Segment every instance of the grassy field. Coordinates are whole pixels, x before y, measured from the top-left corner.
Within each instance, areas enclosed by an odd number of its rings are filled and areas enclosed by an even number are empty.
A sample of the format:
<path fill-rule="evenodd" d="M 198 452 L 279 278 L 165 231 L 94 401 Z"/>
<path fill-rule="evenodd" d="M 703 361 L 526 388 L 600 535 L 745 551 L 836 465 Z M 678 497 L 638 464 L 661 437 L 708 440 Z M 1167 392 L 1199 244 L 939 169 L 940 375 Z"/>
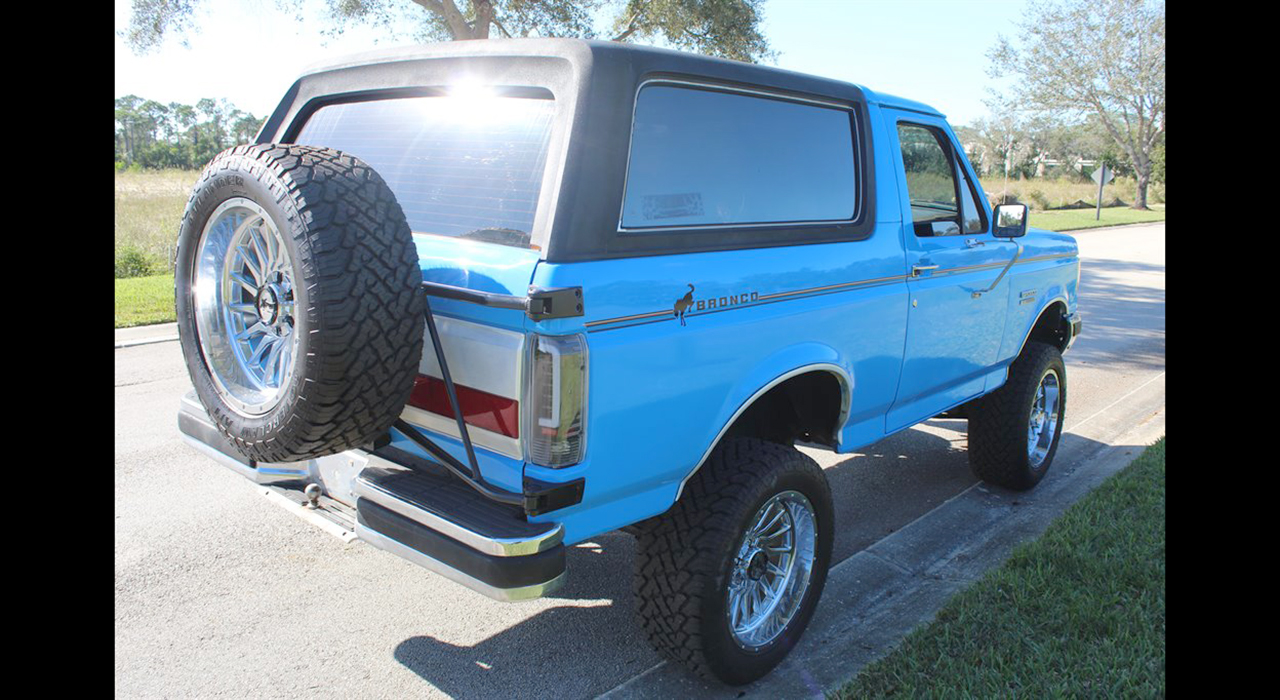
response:
<path fill-rule="evenodd" d="M 117 259 L 127 250 L 138 251 L 149 261 L 153 274 L 172 272 L 172 262 L 179 224 L 191 189 L 199 175 L 198 171 L 167 170 L 163 171 L 124 172 L 115 174 L 115 247 Z"/>
<path fill-rule="evenodd" d="M 119 328 L 175 321 L 176 317 L 174 309 L 174 279 L 172 273 L 153 276 L 115 279 L 115 327 Z"/>
<path fill-rule="evenodd" d="M 1151 205 L 1151 211 L 1134 210 L 1128 207 L 1103 207 L 1099 221 L 1094 219 L 1098 212 L 1094 209 L 1030 211 L 1029 226 L 1056 231 L 1067 231 L 1135 223 L 1143 223 L 1165 220 L 1165 205 Z"/>
<path fill-rule="evenodd" d="M 1072 182 L 1066 179 L 1051 180 L 1043 179 L 1005 181 L 1002 177 L 989 177 L 980 180 L 983 190 L 990 197 L 1006 191 L 1016 196 L 1017 200 L 1036 210 L 1055 209 L 1081 200 L 1095 207 L 1097 203 L 1097 185 L 1092 182 Z M 1103 193 L 1104 206 L 1117 197 L 1130 206 L 1135 201 L 1137 188 L 1135 179 L 1127 177 L 1118 177 L 1105 187 Z M 1152 184 L 1148 189 L 1148 205 L 1164 204 L 1164 187 Z"/>
<path fill-rule="evenodd" d="M 199 175 L 198 171 L 168 170 L 117 173 L 115 177 L 115 243 L 117 274 L 123 269 L 133 270 L 130 274 L 165 275 L 171 287 L 174 249 L 179 223 L 191 189 Z M 1056 181 L 1009 181 L 1009 190 L 1033 207 L 1029 225 L 1057 231 L 1065 231 L 1102 226 L 1164 220 L 1163 204 L 1154 205 L 1151 212 L 1141 212 L 1122 207 L 1104 208 L 1101 222 L 1094 222 L 1094 209 L 1045 211 L 1037 209 L 1029 195 L 1038 191 L 1054 206 L 1079 199 L 1094 201 L 1097 186 Z M 116 327 L 173 320 L 171 291 L 160 292 L 163 286 L 155 276 L 131 278 L 137 281 L 125 285 L 118 278 L 116 292 Z M 1132 181 L 1121 178 L 1107 188 L 1103 198 L 1118 196 L 1127 201 L 1132 201 Z M 983 181 L 983 188 L 989 193 L 1001 191 L 1005 183 L 1001 180 Z"/>
<path fill-rule="evenodd" d="M 1113 476 L 1055 520 L 1040 538 L 1017 548 L 1006 563 L 945 604 L 934 622 L 911 633 L 898 648 L 828 696 L 842 699 L 887 697 L 1164 697 L 1165 689 L 1165 441 L 1162 437 L 1124 470 Z"/>

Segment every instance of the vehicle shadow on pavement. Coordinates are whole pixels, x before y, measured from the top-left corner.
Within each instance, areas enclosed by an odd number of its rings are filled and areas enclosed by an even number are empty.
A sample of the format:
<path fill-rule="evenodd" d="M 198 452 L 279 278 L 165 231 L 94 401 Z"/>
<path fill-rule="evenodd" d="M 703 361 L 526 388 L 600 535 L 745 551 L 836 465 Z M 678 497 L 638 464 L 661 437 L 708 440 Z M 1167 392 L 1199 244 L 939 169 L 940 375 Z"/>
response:
<path fill-rule="evenodd" d="M 1142 284 L 1129 284 L 1121 280 L 1124 276 L 1142 273 L 1164 275 L 1166 266 L 1116 260 L 1099 260 L 1089 259 L 1082 264 L 1079 307 L 1083 322 L 1083 331 L 1079 341 L 1065 357 L 1071 364 L 1130 364 L 1145 368 L 1163 369 L 1165 362 L 1165 289 Z"/>
<path fill-rule="evenodd" d="M 661 659 L 650 647 L 635 621 L 631 581 L 636 542 L 632 535 L 611 531 L 568 549 L 569 578 L 564 586 L 543 600 L 567 602 L 544 610 L 474 645 L 462 646 L 422 634 L 402 641 L 394 650 L 395 660 L 453 698 L 480 698 L 523 696 L 592 697 L 658 665 Z M 838 524 L 832 566 L 972 485 L 963 439 L 963 421 L 938 419 L 927 423 L 941 435 L 916 428 L 896 434 L 849 456 L 815 451 L 831 485 Z M 565 672 L 566 667 L 590 659 L 590 673 Z"/>
<path fill-rule="evenodd" d="M 574 698 L 593 697 L 657 664 L 660 659 L 643 638 L 635 622 L 631 583 L 634 537 L 614 531 L 568 549 L 570 575 L 565 585 L 542 601 L 529 604 L 566 602 L 546 609 L 472 646 L 461 646 L 424 634 L 404 640 L 394 649 L 395 660 L 444 693 L 455 698 L 538 697 Z"/>

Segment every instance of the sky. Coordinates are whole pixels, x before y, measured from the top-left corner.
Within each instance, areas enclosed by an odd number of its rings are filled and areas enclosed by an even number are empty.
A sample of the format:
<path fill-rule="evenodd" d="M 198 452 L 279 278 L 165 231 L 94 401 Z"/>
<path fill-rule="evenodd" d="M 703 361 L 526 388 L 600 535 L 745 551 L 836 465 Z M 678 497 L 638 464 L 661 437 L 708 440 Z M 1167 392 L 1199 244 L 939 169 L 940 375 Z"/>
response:
<path fill-rule="evenodd" d="M 986 114 L 987 87 L 1004 88 L 1008 82 L 989 79 L 987 53 L 999 34 L 1012 38 L 1027 0 L 766 0 L 762 30 L 778 56 L 774 66 L 841 80 L 930 104 L 947 115 L 952 125 L 965 125 Z M 377 31 L 364 27 L 350 28 L 339 39 L 322 36 L 323 21 L 310 16 L 301 22 L 276 8 L 275 0 L 207 0 L 184 47 L 178 37 L 167 37 L 162 47 L 142 56 L 134 55 L 120 36 L 129 24 L 130 0 L 115 0 L 115 96 L 132 94 L 162 102 L 193 104 L 201 98 L 224 98 L 243 111 L 265 118 L 306 65 L 345 54 L 406 43 L 379 41 Z"/>

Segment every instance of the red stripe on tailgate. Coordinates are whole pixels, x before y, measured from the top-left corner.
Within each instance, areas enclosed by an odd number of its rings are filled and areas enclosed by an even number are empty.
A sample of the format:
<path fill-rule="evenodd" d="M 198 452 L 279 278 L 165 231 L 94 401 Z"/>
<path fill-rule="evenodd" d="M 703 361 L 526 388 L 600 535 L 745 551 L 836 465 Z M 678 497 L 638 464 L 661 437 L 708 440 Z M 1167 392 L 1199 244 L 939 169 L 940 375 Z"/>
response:
<path fill-rule="evenodd" d="M 463 414 L 464 423 L 514 438 L 519 436 L 518 400 L 498 396 L 455 383 L 458 401 Z M 418 374 L 408 403 L 414 407 L 453 419 L 454 415 L 443 379 Z"/>

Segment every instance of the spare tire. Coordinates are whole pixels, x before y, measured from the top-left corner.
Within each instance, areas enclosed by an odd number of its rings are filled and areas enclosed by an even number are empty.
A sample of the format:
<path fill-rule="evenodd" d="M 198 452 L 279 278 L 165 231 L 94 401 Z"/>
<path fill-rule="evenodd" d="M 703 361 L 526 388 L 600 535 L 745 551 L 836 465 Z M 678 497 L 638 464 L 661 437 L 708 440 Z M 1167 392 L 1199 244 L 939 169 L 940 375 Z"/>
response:
<path fill-rule="evenodd" d="M 403 211 L 383 179 L 359 158 L 331 149 L 289 144 L 238 146 L 216 156 L 205 168 L 190 197 L 180 226 L 175 265 L 175 299 L 181 345 L 196 393 L 219 430 L 249 459 L 264 462 L 300 461 L 366 445 L 384 433 L 403 410 L 413 386 L 423 348 L 424 304 L 418 259 Z"/>

